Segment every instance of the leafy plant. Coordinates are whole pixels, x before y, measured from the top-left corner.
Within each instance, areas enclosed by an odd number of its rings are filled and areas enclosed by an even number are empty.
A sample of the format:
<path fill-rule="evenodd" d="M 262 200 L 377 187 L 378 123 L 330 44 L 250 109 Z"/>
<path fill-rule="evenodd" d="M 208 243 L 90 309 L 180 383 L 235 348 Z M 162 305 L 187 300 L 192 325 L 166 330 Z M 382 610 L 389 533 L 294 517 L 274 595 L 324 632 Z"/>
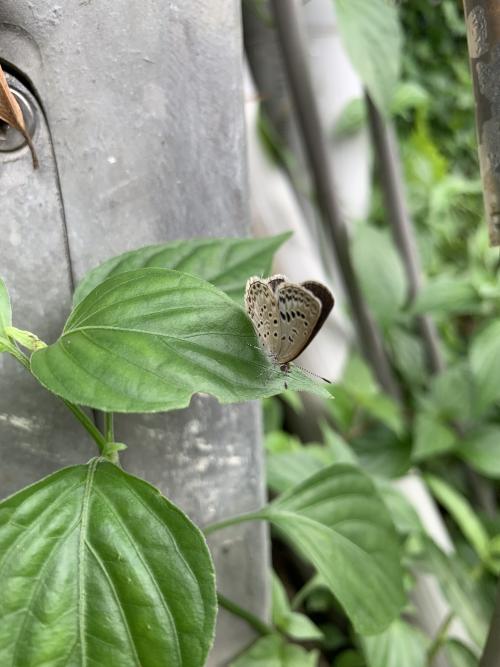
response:
<path fill-rule="evenodd" d="M 5 284 L 0 281 L 0 350 L 15 357 L 42 385 L 61 398 L 97 444 L 99 456 L 86 464 L 65 468 L 0 502 L 0 545 L 3 595 L 0 600 L 0 654 L 2 664 L 45 665 L 88 663 L 203 666 L 213 639 L 216 610 L 215 573 L 203 534 L 181 511 L 149 484 L 121 470 L 118 453 L 127 445 L 113 441 L 113 412 L 150 412 L 183 408 L 194 392 L 206 391 L 226 403 L 272 396 L 284 390 L 283 375 L 260 350 L 252 326 L 239 303 L 247 276 L 267 269 L 273 252 L 287 236 L 258 241 L 233 239 L 182 242 L 136 251 L 113 259 L 91 272 L 76 292 L 75 305 L 57 342 L 47 345 L 34 334 L 13 326 L 10 302 Z M 206 527 L 206 534 L 243 521 L 262 520 L 272 523 L 313 567 L 361 632 L 382 631 L 396 616 L 404 601 L 399 545 L 394 528 L 375 487 L 356 464 L 336 463 L 303 480 L 257 512 Z M 288 645 L 283 636 L 317 641 L 324 635 L 307 617 L 291 608 L 275 580 L 274 629 L 235 665 L 251 660 L 309 661 L 312 666 L 318 654 Z M 328 398 L 328 392 L 295 367 L 287 377 L 289 389 L 305 389 Z M 105 411 L 105 431 L 98 429 L 83 406 Z M 248 613 L 220 596 L 221 603 L 248 619 Z M 182 265 L 201 274 L 197 277 L 170 267 Z M 223 256 L 227 259 L 224 273 L 214 270 Z M 227 290 L 230 296 L 203 278 L 208 276 Z"/>

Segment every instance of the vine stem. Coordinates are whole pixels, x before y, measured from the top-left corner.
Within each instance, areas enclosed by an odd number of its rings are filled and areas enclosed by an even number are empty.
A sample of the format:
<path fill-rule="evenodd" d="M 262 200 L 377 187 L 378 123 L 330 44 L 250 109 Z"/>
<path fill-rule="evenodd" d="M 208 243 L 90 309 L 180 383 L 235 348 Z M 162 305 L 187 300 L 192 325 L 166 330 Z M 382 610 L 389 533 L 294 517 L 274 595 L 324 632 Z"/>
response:
<path fill-rule="evenodd" d="M 276 633 L 273 627 L 265 623 L 251 612 L 243 608 L 236 603 L 230 600 L 218 592 L 217 597 L 219 606 L 238 616 L 244 620 L 257 632 L 263 636 Z"/>
<path fill-rule="evenodd" d="M 227 527 L 249 521 L 260 520 L 267 520 L 262 510 L 258 511 L 239 515 L 210 524 L 203 529 L 204 535 L 209 535 L 219 530 L 221 530 Z"/>

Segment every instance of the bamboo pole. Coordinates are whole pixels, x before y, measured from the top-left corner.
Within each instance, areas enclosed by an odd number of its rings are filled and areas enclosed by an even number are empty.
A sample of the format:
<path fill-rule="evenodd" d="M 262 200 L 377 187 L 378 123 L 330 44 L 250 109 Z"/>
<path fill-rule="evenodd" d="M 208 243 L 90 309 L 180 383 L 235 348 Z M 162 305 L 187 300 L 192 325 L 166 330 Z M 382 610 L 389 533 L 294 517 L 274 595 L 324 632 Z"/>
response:
<path fill-rule="evenodd" d="M 279 44 L 283 54 L 288 83 L 305 152 L 311 169 L 318 206 L 320 210 L 326 231 L 336 256 L 354 319 L 362 353 L 371 365 L 380 384 L 395 399 L 400 400 L 400 391 L 384 349 L 380 332 L 365 303 L 351 260 L 348 235 L 345 223 L 341 216 L 333 186 L 332 166 L 326 150 L 327 141 L 321 122 L 308 65 L 304 37 L 302 33 L 301 9 L 299 0 L 271 0 Z"/>
<path fill-rule="evenodd" d="M 500 2 L 496 0 L 464 0 L 469 57 L 474 88 L 479 159 L 480 164 L 486 214 L 491 246 L 500 246 L 500 98 L 499 93 L 500 71 Z"/>

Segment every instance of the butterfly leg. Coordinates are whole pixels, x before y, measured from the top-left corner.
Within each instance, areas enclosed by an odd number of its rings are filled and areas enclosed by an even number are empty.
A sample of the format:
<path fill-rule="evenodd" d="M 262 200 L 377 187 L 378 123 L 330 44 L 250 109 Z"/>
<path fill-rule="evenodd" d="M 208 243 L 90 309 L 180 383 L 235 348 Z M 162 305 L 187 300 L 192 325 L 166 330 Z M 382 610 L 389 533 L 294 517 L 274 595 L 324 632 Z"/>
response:
<path fill-rule="evenodd" d="M 280 365 L 280 370 L 285 374 L 284 389 L 287 390 L 288 388 L 287 380 L 286 379 L 287 375 L 289 372 L 290 368 L 290 364 L 288 362 Z"/>

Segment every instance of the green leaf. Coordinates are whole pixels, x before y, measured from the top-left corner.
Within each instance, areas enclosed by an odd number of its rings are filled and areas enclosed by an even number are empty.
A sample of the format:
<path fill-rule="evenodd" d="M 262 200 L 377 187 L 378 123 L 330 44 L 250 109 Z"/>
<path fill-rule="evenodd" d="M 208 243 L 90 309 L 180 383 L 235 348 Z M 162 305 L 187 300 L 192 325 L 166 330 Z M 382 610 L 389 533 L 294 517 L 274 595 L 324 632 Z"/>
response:
<path fill-rule="evenodd" d="M 500 425 L 486 425 L 485 426 L 469 434 L 459 445 L 456 451 L 459 456 L 470 464 L 477 471 L 487 477 L 495 479 L 500 479 Z"/>
<path fill-rule="evenodd" d="M 367 413 L 384 424 L 398 435 L 403 429 L 403 423 L 400 408 L 392 398 L 384 394 L 376 382 L 370 369 L 364 361 L 354 354 L 350 359 L 341 384 L 334 387 L 332 391 L 335 398 L 339 393 L 340 387 L 348 392 L 356 409 L 362 408 Z"/>
<path fill-rule="evenodd" d="M 353 650 L 349 649 L 337 656 L 333 663 L 333 667 L 366 667 L 366 663 L 363 657 L 357 652 Z"/>
<path fill-rule="evenodd" d="M 432 475 L 426 475 L 425 480 L 437 500 L 451 515 L 480 558 L 484 561 L 488 560 L 489 550 L 489 538 L 486 530 L 466 498 L 453 488 L 441 479 Z"/>
<path fill-rule="evenodd" d="M 320 427 L 325 444 L 325 448 L 330 452 L 332 459 L 331 463 L 349 463 L 356 464 L 358 463 L 357 458 L 347 442 L 343 439 L 341 435 L 332 429 L 326 421 L 320 422 Z"/>
<path fill-rule="evenodd" d="M 412 314 L 430 314 L 441 316 L 444 314 L 459 313 L 467 313 L 476 306 L 478 297 L 474 288 L 466 277 L 458 276 L 440 276 L 433 279 L 429 279 L 420 291 L 412 305 L 411 310 Z"/>
<path fill-rule="evenodd" d="M 385 632 L 374 636 L 360 638 L 368 667 L 415 667 L 427 667 L 427 649 L 429 642 L 428 638 L 416 628 L 411 626 L 401 619 L 396 619 Z"/>
<path fill-rule="evenodd" d="M 441 551 L 430 538 L 425 538 L 419 561 L 420 568 L 435 575 L 443 592 L 457 616 L 462 619 L 467 630 L 474 641 L 479 646 L 483 646 L 485 641 L 492 610 L 489 605 L 472 572 L 455 553 L 446 554 Z"/>
<path fill-rule="evenodd" d="M 302 449 L 294 452 L 273 453 L 267 452 L 266 459 L 267 485 L 276 493 L 281 493 L 297 485 L 326 466 L 317 458 L 308 453 L 307 448 Z"/>
<path fill-rule="evenodd" d="M 0 279 L 0 337 L 8 338 L 5 330 L 12 325 L 12 314 L 10 300 L 8 292 L 4 282 Z"/>
<path fill-rule="evenodd" d="M 369 478 L 356 467 L 346 464 L 336 464 L 317 473 L 295 488 L 285 493 L 263 510 L 262 515 L 277 527 L 304 557 L 310 560 L 345 610 L 358 632 L 369 634 L 383 631 L 399 612 L 404 602 L 399 543 L 389 515 Z"/>
<path fill-rule="evenodd" d="M 422 345 L 422 341 L 417 336 L 400 326 L 393 326 L 387 333 L 386 339 L 389 345 L 393 362 L 405 381 L 412 386 L 423 385 L 427 380 L 428 375 L 425 354 Z"/>
<path fill-rule="evenodd" d="M 148 246 L 113 257 L 88 273 L 76 289 L 74 296 L 74 306 L 79 303 L 99 284 L 110 277 L 131 270 L 143 268 L 160 268 L 173 269 L 198 276 L 218 287 L 236 301 L 241 301 L 247 279 L 253 275 L 266 275 L 270 272 L 272 259 L 275 252 L 292 234 L 288 232 L 275 236 L 257 239 L 224 238 L 218 239 L 201 239 L 181 240 L 163 244 Z"/>
<path fill-rule="evenodd" d="M 213 639 L 216 610 L 216 597 L 213 565 L 203 536 L 184 514 L 149 484 L 100 459 L 96 459 L 87 464 L 63 469 L 10 497 L 0 504 L 0 564 L 2 587 L 0 602 L 0 664 L 22 667 L 108 665 L 154 667 L 165 664 L 171 667 L 202 667 Z"/>
<path fill-rule="evenodd" d="M 356 455 L 362 468 L 368 473 L 385 478 L 398 478 L 407 472 L 411 463 L 411 446 L 409 440 L 397 437 L 393 432 L 381 425 L 377 425 L 369 428 L 366 433 L 352 440 L 350 444 Z"/>
<path fill-rule="evenodd" d="M 389 110 L 400 71 L 401 43 L 402 42 L 397 9 L 385 0 L 335 0 L 338 27 L 343 44 L 353 65 L 369 92 L 374 102 L 382 112 Z"/>
<path fill-rule="evenodd" d="M 415 461 L 419 461 L 448 452 L 454 448 L 457 439 L 453 431 L 446 425 L 442 421 L 438 416 L 425 412 L 416 415 L 414 430 L 414 443 L 412 455 Z"/>
<path fill-rule="evenodd" d="M 489 407 L 500 398 L 500 320 L 496 320 L 484 329 L 473 341 L 470 352 L 470 364 L 475 383 L 475 388 L 476 404 L 479 409 L 485 409 Z"/>
<path fill-rule="evenodd" d="M 247 651 L 236 660 L 230 664 L 230 667 L 316 667 L 318 659 L 318 651 L 308 653 L 303 649 L 298 646 L 286 643 L 282 638 L 276 635 L 270 635 L 260 639 Z"/>
<path fill-rule="evenodd" d="M 375 483 L 378 491 L 391 517 L 398 532 L 404 535 L 415 533 L 422 533 L 424 530 L 419 517 L 414 508 L 404 495 L 396 488 L 392 482 L 384 479 L 376 479 Z"/>
<path fill-rule="evenodd" d="M 453 639 L 447 639 L 443 647 L 443 651 L 447 657 L 452 667 L 478 667 L 479 663 L 478 657 L 473 653 L 469 647 L 457 640 L 452 638 Z"/>
<path fill-rule="evenodd" d="M 433 410 L 439 413 L 439 415 L 449 420 L 459 420 L 463 422 L 472 418 L 474 414 L 475 404 L 475 388 L 470 368 L 468 363 L 458 363 L 446 369 L 431 379 L 429 399 Z"/>
<path fill-rule="evenodd" d="M 354 264 L 360 279 L 362 289 L 365 297 L 381 326 L 388 327 L 395 322 L 401 312 L 407 297 L 407 279 L 401 260 L 388 234 L 368 225 L 360 225 L 354 237 L 352 248 Z"/>
<path fill-rule="evenodd" d="M 58 341 L 48 347 L 33 354 L 31 360 L 32 372 L 47 389 L 71 402 L 110 412 L 154 412 L 186 407 L 195 392 L 204 392 L 214 395 L 223 403 L 250 400 L 279 393 L 284 389 L 285 377 L 260 348 L 251 323 L 243 309 L 221 291 L 201 279 L 172 270 L 148 268 L 127 272 L 111 277 L 92 291 L 72 312 Z M 295 367 L 286 377 L 289 388 L 296 390 L 310 389 L 324 396 L 331 396 L 325 389 Z"/>
<path fill-rule="evenodd" d="M 300 641 L 323 639 L 323 634 L 315 624 L 304 614 L 292 611 L 284 588 L 280 580 L 274 572 L 272 574 L 272 616 L 273 624 L 280 630 L 291 638 Z"/>
<path fill-rule="evenodd" d="M 354 98 L 348 102 L 342 110 L 340 115 L 334 126 L 334 136 L 337 138 L 344 138 L 352 136 L 361 130 L 366 125 L 366 107 L 363 98 Z"/>

